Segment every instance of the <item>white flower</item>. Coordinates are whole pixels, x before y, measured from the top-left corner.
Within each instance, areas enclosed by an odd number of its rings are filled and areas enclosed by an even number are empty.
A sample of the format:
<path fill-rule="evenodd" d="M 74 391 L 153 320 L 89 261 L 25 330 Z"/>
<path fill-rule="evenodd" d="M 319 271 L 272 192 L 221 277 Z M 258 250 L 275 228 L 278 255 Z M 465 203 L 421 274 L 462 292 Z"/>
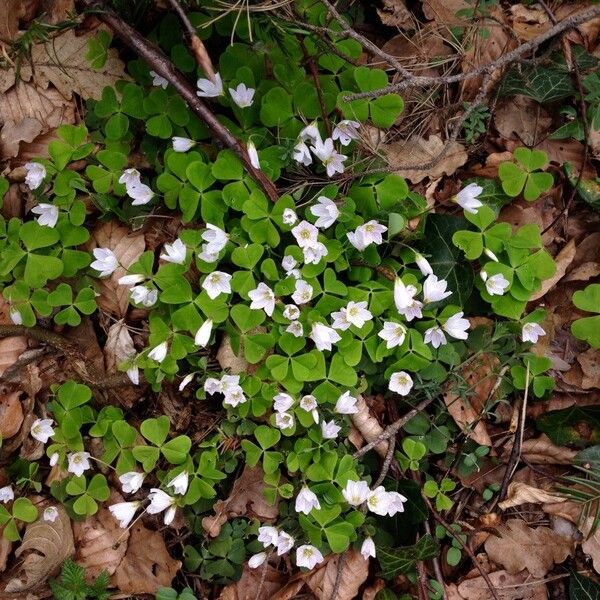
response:
<path fill-rule="evenodd" d="M 487 256 L 493 261 L 495 262 L 499 262 L 499 260 L 495 254 L 490 250 L 486 248 L 485 248 L 483 252 Z"/>
<path fill-rule="evenodd" d="M 54 422 L 52 419 L 36 419 L 31 426 L 30 432 L 32 437 L 37 440 L 45 444 L 47 443 L 49 438 L 54 435 L 55 431 L 52 426 Z"/>
<path fill-rule="evenodd" d="M 207 275 L 203 282 L 201 287 L 206 290 L 207 294 L 211 299 L 215 299 L 222 293 L 227 294 L 231 294 L 231 283 L 232 275 L 219 271 L 214 271 Z"/>
<path fill-rule="evenodd" d="M 446 298 L 453 293 L 450 291 L 446 291 L 447 285 L 447 281 L 443 279 L 439 280 L 436 275 L 432 274 L 427 277 L 427 278 L 423 284 L 423 292 L 425 305 L 426 304 L 437 302 Z"/>
<path fill-rule="evenodd" d="M 325 245 L 318 241 L 314 246 L 306 246 L 301 250 L 303 250 L 304 262 L 307 264 L 318 264 L 323 257 L 327 256 L 328 251 Z"/>
<path fill-rule="evenodd" d="M 218 383 L 220 388 L 217 390 L 224 394 L 227 394 L 236 389 L 240 387 L 239 385 L 240 377 L 237 375 L 224 375 Z"/>
<path fill-rule="evenodd" d="M 356 405 L 357 401 L 356 397 L 351 396 L 349 391 L 346 391 L 339 397 L 336 403 L 335 408 L 335 412 L 339 414 L 355 414 L 359 411 Z"/>
<path fill-rule="evenodd" d="M 194 373 L 190 373 L 184 377 L 180 383 L 178 387 L 178 391 L 183 391 L 189 384 L 194 378 L 195 374 Z"/>
<path fill-rule="evenodd" d="M 327 350 L 332 351 L 332 344 L 341 340 L 341 336 L 333 329 L 319 322 L 315 322 L 312 326 L 310 337 L 314 342 L 319 351 Z"/>
<path fill-rule="evenodd" d="M 321 135 L 315 122 L 313 122 L 301 130 L 299 135 L 299 139 L 304 142 L 309 141 L 314 144 L 318 141 L 321 141 Z"/>
<path fill-rule="evenodd" d="M 277 412 L 275 416 L 275 421 L 276 427 L 282 430 L 294 428 L 295 420 L 292 414 L 285 412 Z"/>
<path fill-rule="evenodd" d="M 59 454 L 56 452 L 54 452 L 50 457 L 49 462 L 50 466 L 55 466 L 58 462 L 59 458 Z"/>
<path fill-rule="evenodd" d="M 223 392 L 225 396 L 223 403 L 230 406 L 235 407 L 241 404 L 246 402 L 246 397 L 241 386 L 237 385 Z"/>
<path fill-rule="evenodd" d="M 142 285 L 138 285 L 131 288 L 131 298 L 134 303 L 143 305 L 145 307 L 149 307 L 153 306 L 156 302 L 158 298 L 158 290 L 149 288 Z"/>
<path fill-rule="evenodd" d="M 203 248 L 203 252 L 211 254 L 218 254 L 227 244 L 229 237 L 227 233 L 218 227 L 209 223 L 206 223 L 207 230 L 202 233 L 201 237 L 207 244 Z M 215 261 L 206 261 L 210 263 Z"/>
<path fill-rule="evenodd" d="M 454 338 L 464 340 L 468 338 L 468 334 L 466 332 L 470 325 L 467 319 L 462 318 L 464 313 L 461 311 L 451 316 L 442 327 L 444 331 Z"/>
<path fill-rule="evenodd" d="M 59 210 L 57 206 L 47 203 L 40 203 L 31 209 L 31 212 L 40 216 L 35 219 L 39 225 L 53 228 L 57 222 L 59 214 Z"/>
<path fill-rule="evenodd" d="M 347 312 L 346 308 L 341 308 L 340 311 L 335 311 L 331 313 L 333 319 L 332 326 L 333 328 L 338 330 L 345 331 L 350 328 L 351 324 L 347 317 Z"/>
<path fill-rule="evenodd" d="M 154 197 L 154 193 L 149 186 L 140 182 L 138 184 L 127 186 L 126 189 L 127 195 L 133 200 L 132 205 L 135 206 L 144 205 L 148 203 Z"/>
<path fill-rule="evenodd" d="M 539 337 L 546 335 L 545 330 L 537 323 L 530 322 L 524 324 L 522 328 L 522 332 L 521 337 L 523 342 L 537 343 Z"/>
<path fill-rule="evenodd" d="M 283 314 L 284 318 L 289 319 L 287 320 L 293 321 L 298 319 L 300 315 L 300 310 L 295 304 L 289 304 L 284 307 Z"/>
<path fill-rule="evenodd" d="M 339 139 L 340 142 L 344 147 L 350 144 L 352 140 L 359 138 L 358 129 L 361 123 L 351 120 L 343 120 L 337 124 L 332 133 L 332 139 L 335 140 Z"/>
<path fill-rule="evenodd" d="M 145 276 L 141 274 L 131 274 L 120 277 L 117 282 L 121 285 L 132 286 L 140 283 L 145 280 Z"/>
<path fill-rule="evenodd" d="M 486 273 L 483 270 L 481 273 L 482 278 L 485 282 L 487 292 L 491 295 L 503 295 L 510 285 L 510 282 L 501 274 L 496 274 L 488 278 Z"/>
<path fill-rule="evenodd" d="M 183 153 L 188 151 L 196 145 L 195 141 L 185 137 L 174 136 L 172 139 L 172 145 L 175 152 Z"/>
<path fill-rule="evenodd" d="M 313 247 L 317 244 L 318 230 L 315 226 L 308 222 L 303 220 L 291 230 L 291 232 L 295 238 L 299 246 L 302 248 L 309 246 Z"/>
<path fill-rule="evenodd" d="M 275 296 L 271 288 L 264 283 L 260 282 L 258 287 L 248 293 L 249 297 L 252 301 L 250 305 L 250 309 L 257 310 L 263 309 L 268 316 L 272 316 L 275 305 Z"/>
<path fill-rule="evenodd" d="M 55 522 L 59 515 L 58 509 L 54 506 L 46 507 L 43 513 L 43 520 L 47 522 Z"/>
<path fill-rule="evenodd" d="M 433 275 L 433 270 L 430 264 L 424 256 L 419 253 L 415 253 L 415 261 L 423 276 Z"/>
<path fill-rule="evenodd" d="M 346 310 L 346 317 L 348 321 L 359 329 L 363 327 L 366 322 L 372 320 L 373 316 L 371 312 L 367 309 L 368 303 L 364 301 L 359 302 L 349 301 Z"/>
<path fill-rule="evenodd" d="M 131 382 L 135 385 L 139 385 L 139 369 L 136 365 L 129 367 L 126 371 L 126 373 Z"/>
<path fill-rule="evenodd" d="M 426 329 L 424 335 L 424 342 L 432 345 L 432 347 L 437 348 L 447 343 L 447 341 L 443 331 L 440 327 L 436 326 Z"/>
<path fill-rule="evenodd" d="M 189 477 L 188 472 L 184 470 L 184 471 L 177 475 L 172 480 L 167 483 L 167 487 L 172 487 L 175 493 L 180 495 L 184 495 L 187 491 L 189 483 Z"/>
<path fill-rule="evenodd" d="M 43 181 L 46 176 L 46 170 L 43 164 L 33 162 L 29 162 L 24 165 L 27 172 L 25 179 L 25 183 L 31 190 L 35 190 L 41 185 Z"/>
<path fill-rule="evenodd" d="M 336 425 L 335 421 L 333 420 L 327 422 L 321 422 L 321 429 L 322 435 L 324 439 L 335 439 L 338 435 L 341 428 L 340 426 Z"/>
<path fill-rule="evenodd" d="M 335 202 L 325 196 L 319 196 L 315 205 L 311 206 L 309 210 L 314 216 L 318 217 L 315 223 L 315 226 L 321 228 L 327 228 L 331 227 L 338 217 L 340 213 Z"/>
<path fill-rule="evenodd" d="M 300 408 L 301 408 L 307 412 L 310 412 L 312 416 L 316 425 L 319 421 L 319 415 L 317 410 L 318 404 L 316 398 L 312 395 L 309 394 L 302 397 L 299 403 Z"/>
<path fill-rule="evenodd" d="M 22 325 L 23 323 L 23 319 L 21 314 L 19 310 L 13 307 L 11 307 L 9 311 L 9 315 L 12 322 L 17 325 Z"/>
<path fill-rule="evenodd" d="M 200 253 L 197 254 L 198 258 L 203 261 L 207 263 L 212 263 L 218 260 L 218 253 L 210 252 L 207 250 L 208 246 L 207 244 L 202 244 Z"/>
<path fill-rule="evenodd" d="M 119 476 L 119 480 L 121 484 L 123 493 L 134 493 L 138 491 L 143 484 L 145 478 L 145 474 L 133 471 L 130 471 Z"/>
<path fill-rule="evenodd" d="M 13 500 L 14 498 L 14 493 L 13 489 L 11 485 L 8 485 L 1 488 L 0 489 L 0 502 L 1 502 L 5 503 Z"/>
<path fill-rule="evenodd" d="M 407 502 L 407 498 L 397 492 L 393 491 L 387 493 L 388 501 L 388 516 L 393 517 L 396 513 L 400 512 L 404 512 L 404 508 L 403 503 Z"/>
<path fill-rule="evenodd" d="M 286 333 L 287 332 L 291 334 L 295 337 L 302 337 L 304 333 L 303 327 L 302 324 L 298 321 L 292 321 L 294 322 L 290 323 L 286 329 Z"/>
<path fill-rule="evenodd" d="M 251 140 L 247 144 L 247 149 L 248 155 L 250 159 L 250 162 L 255 169 L 260 169 L 260 161 L 257 150 L 255 145 Z"/>
<path fill-rule="evenodd" d="M 382 234 L 387 231 L 387 227 L 380 224 L 376 220 L 372 220 L 362 225 L 358 226 L 354 232 L 348 232 L 347 236 L 350 242 L 357 250 L 362 251 L 372 243 L 379 244 L 383 242 Z"/>
<path fill-rule="evenodd" d="M 307 144 L 303 141 L 299 141 L 294 147 L 293 152 L 293 159 L 298 163 L 308 167 L 312 162 L 312 156 L 309 148 Z"/>
<path fill-rule="evenodd" d="M 407 329 L 403 324 L 394 322 L 383 322 L 383 329 L 378 334 L 378 336 L 385 340 L 387 349 L 391 349 L 401 345 L 405 340 Z"/>
<path fill-rule="evenodd" d="M 279 537 L 279 532 L 277 528 L 272 526 L 261 526 L 258 530 L 258 541 L 262 543 L 265 548 L 271 545 L 276 545 Z"/>
<path fill-rule="evenodd" d="M 298 263 L 297 262 L 292 255 L 285 255 L 283 259 L 282 260 L 282 268 L 288 273 L 295 268 Z"/>
<path fill-rule="evenodd" d="M 148 357 L 154 360 L 159 363 L 162 363 L 165 358 L 166 358 L 168 350 L 168 345 L 166 341 L 160 344 L 154 348 L 148 353 Z"/>
<path fill-rule="evenodd" d="M 89 459 L 91 455 L 87 452 L 82 451 L 80 452 L 71 453 L 67 455 L 68 462 L 68 466 L 67 470 L 77 476 L 81 476 L 85 471 L 91 468 L 91 463 L 90 465 Z"/>
<path fill-rule="evenodd" d="M 365 502 L 370 492 L 368 484 L 364 481 L 353 481 L 347 480 L 345 487 L 342 491 L 342 494 L 347 502 L 352 506 L 358 506 Z"/>
<path fill-rule="evenodd" d="M 296 213 L 293 209 L 289 208 L 285 208 L 282 214 L 282 219 L 283 223 L 290 226 L 297 222 L 298 218 Z"/>
<path fill-rule="evenodd" d="M 178 238 L 171 244 L 166 243 L 164 246 L 165 253 L 161 253 L 160 258 L 168 262 L 175 264 L 182 264 L 185 262 L 187 249 L 185 245 L 181 239 Z"/>
<path fill-rule="evenodd" d="M 383 486 L 378 486 L 367 495 L 367 503 L 368 509 L 378 515 L 383 516 L 387 514 L 389 505 L 391 499 Z"/>
<path fill-rule="evenodd" d="M 96 260 L 91 263 L 91 268 L 100 272 L 100 277 L 105 277 L 111 275 L 116 270 L 119 265 L 118 260 L 112 250 L 105 248 L 95 248 L 93 251 L 93 255 Z"/>
<path fill-rule="evenodd" d="M 163 521 L 165 525 L 169 525 L 172 521 L 175 515 L 176 508 L 175 503 L 175 499 L 160 489 L 152 488 L 148 496 L 150 503 L 146 509 L 149 514 L 158 514 L 164 511 L 166 511 Z"/>
<path fill-rule="evenodd" d="M 203 78 L 199 78 L 197 81 L 197 87 L 198 89 L 196 93 L 199 97 L 217 97 L 223 95 L 224 91 L 221 77 L 219 73 L 215 73 L 215 80 L 214 82 L 209 79 Z"/>
<path fill-rule="evenodd" d="M 360 552 L 364 559 L 367 560 L 371 557 L 376 558 L 376 550 L 375 545 L 371 537 L 367 537 L 363 542 L 361 547 Z"/>
<path fill-rule="evenodd" d="M 423 306 L 421 302 L 414 299 L 417 289 L 412 285 L 406 286 L 400 278 L 396 276 L 394 288 L 394 299 L 397 311 L 409 321 L 415 318 L 421 318 L 422 314 L 421 310 Z"/>
<path fill-rule="evenodd" d="M 233 101 L 238 107 L 243 108 L 250 107 L 253 102 L 253 98 L 255 93 L 255 89 L 247 87 L 244 83 L 240 83 L 235 89 L 229 87 L 229 92 Z"/>
<path fill-rule="evenodd" d="M 296 512 L 301 513 L 308 515 L 313 508 L 316 508 L 318 510 L 321 508 L 320 503 L 317 497 L 307 486 L 303 486 L 296 498 L 295 504 L 295 508 Z"/>
<path fill-rule="evenodd" d="M 455 202 L 459 204 L 465 211 L 476 215 L 478 209 L 484 204 L 476 198 L 483 192 L 483 188 L 475 183 L 470 183 L 455 196 Z"/>
<path fill-rule="evenodd" d="M 304 304 L 308 302 L 312 299 L 313 290 L 312 286 L 300 279 L 295 282 L 295 290 L 292 296 L 293 301 L 297 304 Z"/>
<path fill-rule="evenodd" d="M 160 87 L 164 89 L 168 86 L 169 82 L 164 78 L 152 70 L 148 73 L 153 77 L 152 84 L 155 87 Z"/>
<path fill-rule="evenodd" d="M 304 567 L 308 569 L 313 569 L 316 565 L 321 563 L 324 559 L 320 551 L 315 547 L 311 545 L 301 545 L 296 552 L 296 563 L 298 567 Z"/>
<path fill-rule="evenodd" d="M 134 501 L 130 502 L 122 502 L 111 505 L 108 508 L 112 515 L 118 521 L 121 528 L 127 528 L 132 520 L 136 512 L 140 505 L 140 501 Z"/>
<path fill-rule="evenodd" d="M 277 550 L 277 555 L 280 556 L 284 554 L 290 550 L 293 546 L 295 541 L 294 538 L 287 533 L 283 531 L 280 532 L 276 542 Z"/>
<path fill-rule="evenodd" d="M 267 552 L 261 552 L 251 556 L 248 561 L 248 568 L 254 569 L 258 567 L 264 563 L 267 558 Z"/>
<path fill-rule="evenodd" d="M 280 393 L 275 395 L 273 399 L 274 403 L 273 408 L 276 412 L 286 412 L 292 407 L 294 403 L 294 399 L 289 394 L 285 393 Z"/>
<path fill-rule="evenodd" d="M 409 393 L 413 386 L 413 381 L 410 375 L 404 371 L 392 373 L 389 384 L 389 389 L 403 396 L 405 396 Z"/>
<path fill-rule="evenodd" d="M 207 319 L 198 330 L 195 335 L 194 342 L 197 345 L 201 347 L 206 347 L 210 339 L 213 326 L 213 322 L 211 319 Z"/>
<path fill-rule="evenodd" d="M 127 187 L 125 188 L 137 185 L 141 183 L 140 178 L 140 173 L 137 169 L 133 168 L 129 168 L 124 170 L 120 177 L 118 181 L 121 184 L 123 184 Z"/>
<path fill-rule="evenodd" d="M 323 166 L 325 166 L 328 177 L 332 177 L 336 173 L 344 173 L 344 161 L 346 161 L 348 157 L 337 152 L 334 147 L 332 139 L 329 138 L 324 141 L 316 140 L 315 144 L 312 148 L 313 153 L 322 161 Z"/>

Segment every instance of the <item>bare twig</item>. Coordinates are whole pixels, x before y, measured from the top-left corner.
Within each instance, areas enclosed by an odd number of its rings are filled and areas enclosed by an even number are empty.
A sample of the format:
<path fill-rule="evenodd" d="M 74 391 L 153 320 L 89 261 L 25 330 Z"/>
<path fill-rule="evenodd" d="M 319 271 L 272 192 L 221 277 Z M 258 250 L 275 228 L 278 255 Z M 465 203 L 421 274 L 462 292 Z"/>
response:
<path fill-rule="evenodd" d="M 319 104 L 320 110 L 324 125 L 326 129 L 327 135 L 329 138 L 331 135 L 331 124 L 329 120 L 327 111 L 325 106 L 323 94 L 320 82 L 319 73 L 313 56 L 309 54 L 303 41 L 300 39 L 300 43 L 304 58 L 314 82 Z"/>
<path fill-rule="evenodd" d="M 253 166 L 245 145 L 232 134 L 216 117 L 204 102 L 196 95 L 196 91 L 190 83 L 174 66 L 171 62 L 158 47 L 150 42 L 113 12 L 107 9 L 100 0 L 81 0 L 84 6 L 95 14 L 128 46 L 150 65 L 155 72 L 167 80 L 177 91 L 187 103 L 191 109 L 209 128 L 218 139 L 238 155 L 250 175 L 262 188 L 273 202 L 278 199 L 278 192 L 273 182 L 259 169 Z"/>
<path fill-rule="evenodd" d="M 337 567 L 336 577 L 333 589 L 329 600 L 336 600 L 338 594 L 342 579 L 342 574 L 346 558 L 346 551 L 339 556 Z"/>
<path fill-rule="evenodd" d="M 358 458 L 362 456 L 379 444 L 381 442 L 389 439 L 395 436 L 397 432 L 401 429 L 403 425 L 428 406 L 436 397 L 432 397 L 424 400 L 402 417 L 387 427 L 376 439 L 362 447 L 353 454 L 353 458 Z"/>
<path fill-rule="evenodd" d="M 393 435 L 388 443 L 388 447 L 384 461 L 379 475 L 377 479 L 373 485 L 373 488 L 377 488 L 380 484 L 381 485 L 387 474 L 390 468 L 393 458 L 396 441 L 395 435 L 394 437 Z"/>
<path fill-rule="evenodd" d="M 189 44 L 197 62 L 203 71 L 211 81 L 216 82 L 215 74 L 211 59 L 202 41 L 197 34 L 196 30 L 177 0 L 168 0 L 171 6 L 178 16 L 185 28 L 189 39 Z"/>

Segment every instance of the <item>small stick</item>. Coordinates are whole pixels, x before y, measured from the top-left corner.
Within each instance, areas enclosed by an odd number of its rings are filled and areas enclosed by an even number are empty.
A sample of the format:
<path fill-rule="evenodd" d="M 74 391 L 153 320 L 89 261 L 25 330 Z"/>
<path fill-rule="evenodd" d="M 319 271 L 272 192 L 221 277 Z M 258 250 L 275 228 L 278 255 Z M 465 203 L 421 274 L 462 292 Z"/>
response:
<path fill-rule="evenodd" d="M 333 589 L 329 600 L 336 600 L 338 594 L 342 579 L 342 573 L 346 558 L 346 551 L 340 555 L 337 565 L 336 579 L 335 580 Z"/>

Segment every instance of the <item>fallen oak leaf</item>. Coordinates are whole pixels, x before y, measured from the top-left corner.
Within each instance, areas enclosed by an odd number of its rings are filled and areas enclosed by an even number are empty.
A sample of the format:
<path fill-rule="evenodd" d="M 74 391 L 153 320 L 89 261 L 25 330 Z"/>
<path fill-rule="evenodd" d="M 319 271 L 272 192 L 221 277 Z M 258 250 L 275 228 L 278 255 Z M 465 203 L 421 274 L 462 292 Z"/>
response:
<path fill-rule="evenodd" d="M 364 559 L 358 551 L 351 549 L 343 554 L 329 554 L 324 565 L 305 574 L 307 585 L 318 600 L 330 600 L 333 596 L 338 575 L 338 564 L 343 560 L 339 577 L 339 584 L 335 596 L 336 600 L 351 600 L 357 597 L 359 588 L 367 578 L 369 570 L 369 561 Z"/>
<path fill-rule="evenodd" d="M 531 580 L 529 573 L 525 570 L 516 574 L 511 574 L 504 570 L 489 573 L 489 577 L 500 600 L 547 600 L 548 596 L 546 584 L 543 580 L 539 582 Z M 469 578 L 456 585 L 451 583 L 448 589 L 448 600 L 487 600 L 491 597 L 488 585 L 481 575 L 473 578 Z"/>
<path fill-rule="evenodd" d="M 246 562 L 243 569 L 241 578 L 236 582 L 228 585 L 224 587 L 219 596 L 218 600 L 276 600 L 288 600 L 296 596 L 297 593 L 303 586 L 305 582 L 301 581 L 294 586 L 285 585 L 289 592 L 280 596 L 279 592 L 287 578 L 279 571 L 267 563 L 264 564 L 258 568 L 251 569 Z"/>
<path fill-rule="evenodd" d="M 560 503 L 565 502 L 566 497 L 554 495 L 542 489 L 531 486 L 524 483 L 513 481 L 508 487 L 506 499 L 497 505 L 501 510 L 527 503 Z"/>
<path fill-rule="evenodd" d="M 546 435 L 542 434 L 537 438 L 526 440 L 521 444 L 521 455 L 528 463 L 537 464 L 563 464 L 570 465 L 578 452 L 565 447 L 555 445 Z M 503 454 L 503 459 L 507 458 L 510 450 L 508 449 L 505 457 Z"/>
<path fill-rule="evenodd" d="M 10 393 L 0 396 L 0 435 L 2 440 L 10 438 L 17 434 L 21 427 L 24 418 L 22 404 L 20 400 L 20 391 Z"/>

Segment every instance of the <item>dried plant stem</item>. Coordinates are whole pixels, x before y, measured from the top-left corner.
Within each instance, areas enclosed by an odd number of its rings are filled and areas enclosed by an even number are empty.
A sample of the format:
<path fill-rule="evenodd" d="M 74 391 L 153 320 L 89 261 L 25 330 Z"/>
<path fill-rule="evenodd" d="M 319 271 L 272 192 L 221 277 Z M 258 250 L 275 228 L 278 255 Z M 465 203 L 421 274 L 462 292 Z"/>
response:
<path fill-rule="evenodd" d="M 187 103 L 192 111 L 204 122 L 218 139 L 238 155 L 250 175 L 265 192 L 271 201 L 276 201 L 279 196 L 274 183 L 259 169 L 253 166 L 249 155 L 246 146 L 231 133 L 216 117 L 208 107 L 196 94 L 196 90 L 190 83 L 175 67 L 159 48 L 126 23 L 116 14 L 106 8 L 100 0 L 81 0 L 84 6 L 110 27 L 113 32 L 128 46 L 151 66 L 154 71 L 170 83 Z"/>

